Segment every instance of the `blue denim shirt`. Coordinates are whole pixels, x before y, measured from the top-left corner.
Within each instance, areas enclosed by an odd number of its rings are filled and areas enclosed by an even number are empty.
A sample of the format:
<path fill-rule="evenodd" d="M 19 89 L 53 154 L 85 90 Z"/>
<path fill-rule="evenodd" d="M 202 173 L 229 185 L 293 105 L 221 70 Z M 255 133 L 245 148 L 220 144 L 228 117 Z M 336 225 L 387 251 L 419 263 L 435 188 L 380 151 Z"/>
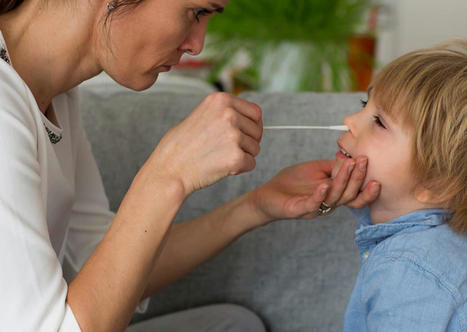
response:
<path fill-rule="evenodd" d="M 395 331 L 399 332 L 412 331 L 444 331 L 467 332 L 467 236 L 462 236 L 453 232 L 446 223 L 450 215 L 442 209 L 419 210 L 397 218 L 386 223 L 372 225 L 368 208 L 360 210 L 352 210 L 359 216 L 360 222 L 356 232 L 356 242 L 359 248 L 362 264 L 344 319 L 344 331 Z"/>

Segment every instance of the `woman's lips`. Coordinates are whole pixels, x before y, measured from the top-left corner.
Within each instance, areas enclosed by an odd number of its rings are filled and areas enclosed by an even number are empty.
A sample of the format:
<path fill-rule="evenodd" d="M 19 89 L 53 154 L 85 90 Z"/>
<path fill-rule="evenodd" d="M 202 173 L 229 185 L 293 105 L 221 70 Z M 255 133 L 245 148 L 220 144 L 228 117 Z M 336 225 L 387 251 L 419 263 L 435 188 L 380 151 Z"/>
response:
<path fill-rule="evenodd" d="M 171 66 L 165 65 L 158 67 L 163 70 L 160 71 L 169 71 L 171 70 Z"/>

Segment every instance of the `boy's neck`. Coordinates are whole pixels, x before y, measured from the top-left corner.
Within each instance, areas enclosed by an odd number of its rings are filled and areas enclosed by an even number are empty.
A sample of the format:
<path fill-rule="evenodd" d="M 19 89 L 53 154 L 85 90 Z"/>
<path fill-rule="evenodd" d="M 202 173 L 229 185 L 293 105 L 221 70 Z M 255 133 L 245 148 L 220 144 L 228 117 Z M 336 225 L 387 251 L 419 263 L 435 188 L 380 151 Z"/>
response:
<path fill-rule="evenodd" d="M 378 199 L 369 205 L 371 219 L 373 224 L 385 223 L 404 215 L 418 210 L 427 209 L 444 208 L 438 204 L 429 204 L 420 202 L 415 199 L 400 199 L 397 203 L 391 202 L 385 202 Z"/>

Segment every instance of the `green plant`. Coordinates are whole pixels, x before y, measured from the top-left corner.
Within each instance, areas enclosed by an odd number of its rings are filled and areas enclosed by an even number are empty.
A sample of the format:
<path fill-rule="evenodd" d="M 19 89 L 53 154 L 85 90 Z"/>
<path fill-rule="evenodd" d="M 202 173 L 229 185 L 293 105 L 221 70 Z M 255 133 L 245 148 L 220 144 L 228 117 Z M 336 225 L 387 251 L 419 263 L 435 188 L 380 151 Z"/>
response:
<path fill-rule="evenodd" d="M 302 60 L 301 64 L 297 64 L 296 72 L 300 73 L 295 90 L 310 90 L 317 91 L 328 90 L 341 91 L 345 86 L 349 68 L 347 62 L 348 39 L 362 22 L 362 18 L 369 7 L 371 0 L 231 0 L 222 15 L 217 15 L 213 17 L 208 27 L 209 42 L 207 46 L 211 53 L 216 55 L 215 59 L 217 66 L 213 73 L 214 78 L 224 65 L 228 63 L 239 50 L 244 50 L 249 54 L 251 61 L 250 65 L 242 74 L 244 79 L 250 82 L 253 88 L 260 88 L 266 72 L 273 69 L 281 60 L 281 55 L 276 59 L 269 59 L 269 69 L 264 67 L 265 58 L 272 55 L 280 48 L 297 47 Z M 328 82 L 323 78 L 328 76 Z M 296 59 L 291 61 L 300 62 Z"/>

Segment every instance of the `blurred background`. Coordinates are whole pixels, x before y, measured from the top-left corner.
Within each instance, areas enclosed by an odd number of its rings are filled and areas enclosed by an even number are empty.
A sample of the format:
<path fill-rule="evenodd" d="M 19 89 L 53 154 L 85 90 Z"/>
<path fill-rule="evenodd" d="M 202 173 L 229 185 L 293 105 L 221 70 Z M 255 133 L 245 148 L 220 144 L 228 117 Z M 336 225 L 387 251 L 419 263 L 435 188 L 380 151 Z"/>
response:
<path fill-rule="evenodd" d="M 467 38 L 467 0 L 461 0 L 244 0 L 231 0 L 223 14 L 214 16 L 209 23 L 205 49 L 201 55 L 196 57 L 184 56 L 180 64 L 168 73 L 161 74 L 158 82 L 151 89 L 182 91 L 207 92 L 219 90 L 237 94 L 246 90 L 295 92 L 304 91 L 365 91 L 375 72 L 393 59 L 412 50 L 431 46 L 451 38 Z M 96 83 L 109 89 L 115 86 L 104 74 L 85 84 Z"/>

